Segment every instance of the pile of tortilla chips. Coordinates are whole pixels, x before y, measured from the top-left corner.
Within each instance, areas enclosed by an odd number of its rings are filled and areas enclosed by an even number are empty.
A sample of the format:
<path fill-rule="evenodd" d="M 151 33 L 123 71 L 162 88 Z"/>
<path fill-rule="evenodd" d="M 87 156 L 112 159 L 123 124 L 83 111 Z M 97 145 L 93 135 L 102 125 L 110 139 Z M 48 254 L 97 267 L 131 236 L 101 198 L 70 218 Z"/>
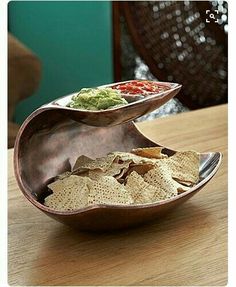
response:
<path fill-rule="evenodd" d="M 162 153 L 162 147 L 153 147 L 149 148 L 141 148 L 135 149 L 130 152 L 114 152 L 109 154 L 105 157 L 93 159 L 83 155 L 78 158 L 72 170 L 57 176 L 54 182 L 47 186 L 52 192 L 45 200 L 44 204 L 53 209 L 60 211 L 66 211 L 75 210 L 97 204 L 122 205 L 131 205 L 153 203 L 173 197 L 187 190 L 199 181 L 199 153 L 192 151 L 177 152 L 173 155 L 168 157 L 166 154 Z"/>

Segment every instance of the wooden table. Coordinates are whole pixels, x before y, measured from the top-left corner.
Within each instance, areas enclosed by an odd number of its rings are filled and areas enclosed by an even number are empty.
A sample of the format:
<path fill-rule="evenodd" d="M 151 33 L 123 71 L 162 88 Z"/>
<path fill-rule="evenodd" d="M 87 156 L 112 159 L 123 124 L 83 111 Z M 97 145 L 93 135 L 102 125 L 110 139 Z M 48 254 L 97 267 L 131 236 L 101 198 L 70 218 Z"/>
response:
<path fill-rule="evenodd" d="M 30 204 L 21 193 L 14 178 L 12 159 L 13 150 L 9 150 L 9 284 L 20 285 L 150 285 L 227 285 L 227 105 L 222 105 L 147 122 L 139 123 L 140 127 L 149 137 L 158 142 L 173 149 L 194 149 L 201 152 L 210 151 L 220 151 L 224 155 L 222 166 L 214 178 L 202 191 L 162 220 L 134 229 L 116 233 L 96 234 L 76 231 L 57 222 L 46 216 Z"/>

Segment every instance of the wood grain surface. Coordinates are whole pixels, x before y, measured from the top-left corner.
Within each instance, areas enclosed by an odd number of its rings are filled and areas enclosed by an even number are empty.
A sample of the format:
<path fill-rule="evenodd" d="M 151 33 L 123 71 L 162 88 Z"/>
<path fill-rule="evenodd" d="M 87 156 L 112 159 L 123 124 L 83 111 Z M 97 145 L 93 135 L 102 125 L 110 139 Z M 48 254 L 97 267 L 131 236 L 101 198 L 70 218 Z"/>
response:
<path fill-rule="evenodd" d="M 113 233 L 87 233 L 77 231 L 58 223 L 45 215 L 26 200 L 20 191 L 15 180 L 12 160 L 13 150 L 8 150 L 9 156 L 8 174 L 9 180 L 9 198 L 8 281 L 10 285 L 71 285 L 161 285 L 203 285 L 214 286 L 227 284 L 227 106 L 224 105 L 185 113 L 139 124 L 140 129 L 149 137 L 157 142 L 174 149 L 180 150 L 193 149 L 200 152 L 211 151 L 219 151 L 223 153 L 223 162 L 217 174 L 207 186 L 195 196 L 163 219 L 141 227 Z"/>

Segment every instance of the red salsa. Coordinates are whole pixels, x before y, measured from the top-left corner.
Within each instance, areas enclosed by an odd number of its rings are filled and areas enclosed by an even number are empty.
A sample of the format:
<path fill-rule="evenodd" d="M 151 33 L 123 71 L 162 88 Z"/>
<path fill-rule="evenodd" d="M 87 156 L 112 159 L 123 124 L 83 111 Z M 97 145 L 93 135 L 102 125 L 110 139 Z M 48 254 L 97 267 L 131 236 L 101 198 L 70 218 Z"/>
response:
<path fill-rule="evenodd" d="M 125 83 L 114 85 L 111 88 L 118 90 L 123 93 L 126 94 L 135 95 L 140 94 L 144 95 L 148 95 L 160 93 L 170 89 L 171 88 L 170 86 L 166 84 L 162 84 L 158 82 L 149 81 L 145 80 L 135 80 L 133 81 L 132 81 Z"/>

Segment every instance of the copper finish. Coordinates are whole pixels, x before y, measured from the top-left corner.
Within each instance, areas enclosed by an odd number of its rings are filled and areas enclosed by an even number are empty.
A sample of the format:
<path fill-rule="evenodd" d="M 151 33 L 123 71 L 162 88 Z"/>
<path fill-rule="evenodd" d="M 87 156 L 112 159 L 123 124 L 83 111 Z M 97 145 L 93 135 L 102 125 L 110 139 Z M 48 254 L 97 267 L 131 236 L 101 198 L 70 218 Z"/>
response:
<path fill-rule="evenodd" d="M 211 179 L 218 169 L 220 164 L 222 155 L 218 152 L 201 154 L 200 174 L 201 178 L 200 182 L 194 187 L 187 192 L 181 194 L 174 198 L 159 203 L 129 206 L 98 205 L 71 212 L 60 212 L 49 209 L 41 203 L 47 191 L 47 184 L 52 181 L 55 176 L 65 171 L 70 170 L 78 156 L 83 154 L 93 158 L 102 156 L 112 151 L 130 151 L 132 148 L 154 146 L 158 145 L 141 134 L 133 122 L 125 123 L 111 127 L 94 127 L 86 125 L 74 120 L 76 117 L 74 111 L 64 111 L 62 108 L 58 109 L 49 105 L 47 105 L 37 110 L 27 118 L 21 127 L 16 140 L 14 155 L 14 166 L 16 178 L 19 186 L 26 198 L 35 206 L 49 216 L 63 223 L 70 225 L 79 229 L 90 230 L 106 230 L 123 228 L 137 225 L 142 223 L 159 217 L 185 201 L 195 194 Z M 164 151 L 168 156 L 176 152 L 166 148 Z M 74 113 L 72 117 L 70 113 Z"/>

